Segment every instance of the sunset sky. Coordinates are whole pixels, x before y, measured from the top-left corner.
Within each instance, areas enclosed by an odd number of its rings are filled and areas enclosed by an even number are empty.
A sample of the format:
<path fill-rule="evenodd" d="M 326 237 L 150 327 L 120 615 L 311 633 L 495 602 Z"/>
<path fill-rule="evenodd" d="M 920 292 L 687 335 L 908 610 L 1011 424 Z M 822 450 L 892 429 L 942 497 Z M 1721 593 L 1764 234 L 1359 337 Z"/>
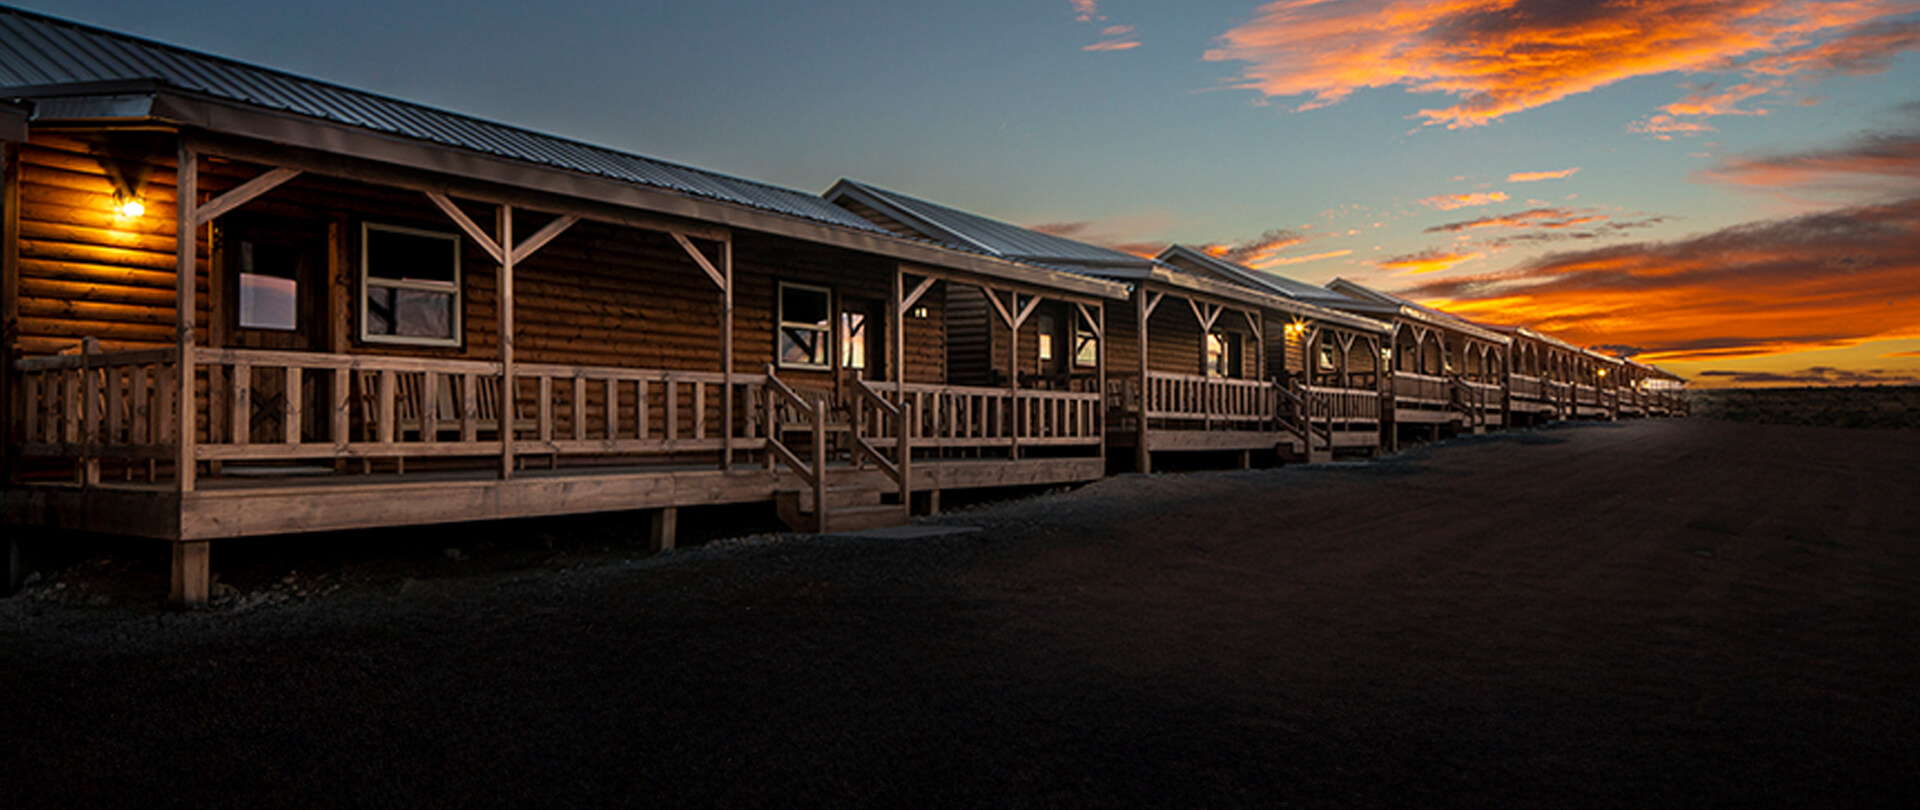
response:
<path fill-rule="evenodd" d="M 1223 247 L 1244 263 L 1312 282 L 1348 277 L 1490 322 L 1527 324 L 1577 343 L 1623 349 L 1705 384 L 1920 382 L 1920 1 L 1488 0 L 1127 3 L 1113 0 L 978 0 L 966 3 L 585 2 L 535 5 L 476 2 L 80 2 L 26 2 L 33 10 L 427 104 L 656 157 L 817 192 L 843 176 L 1085 240 L 1151 252 L 1170 242 Z"/>

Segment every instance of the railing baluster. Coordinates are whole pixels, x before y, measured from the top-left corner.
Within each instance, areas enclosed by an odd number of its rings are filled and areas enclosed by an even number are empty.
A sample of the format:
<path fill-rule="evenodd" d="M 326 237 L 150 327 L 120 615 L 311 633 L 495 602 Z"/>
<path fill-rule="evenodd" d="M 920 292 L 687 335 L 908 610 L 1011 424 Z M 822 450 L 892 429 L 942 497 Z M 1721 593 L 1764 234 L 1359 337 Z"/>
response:
<path fill-rule="evenodd" d="M 572 406 L 572 436 L 575 441 L 584 441 L 586 434 L 585 420 L 587 411 L 585 402 L 587 385 L 585 377 L 577 374 L 573 377 Z"/>
<path fill-rule="evenodd" d="M 250 443 L 251 437 L 250 421 L 251 413 L 251 394 L 252 370 L 250 365 L 245 363 L 236 363 L 232 367 L 230 396 L 231 395 L 229 438 L 231 444 L 244 445 Z"/>
<path fill-rule="evenodd" d="M 389 368 L 378 371 L 377 382 L 377 439 L 380 444 L 393 444 L 395 437 L 396 404 L 395 391 L 395 372 Z"/>
<path fill-rule="evenodd" d="M 665 379 L 664 390 L 663 416 L 665 434 L 663 438 L 670 442 L 678 438 L 678 423 L 677 380 L 670 375 Z"/>
<path fill-rule="evenodd" d="M 544 444 L 551 444 L 553 437 L 553 427 L 552 377 L 542 373 L 538 378 L 538 421 L 537 430 L 538 440 Z"/>
<path fill-rule="evenodd" d="M 706 400 L 705 394 L 707 387 L 705 383 L 693 381 L 694 439 L 705 439 L 707 431 L 707 416 L 705 404 Z"/>
<path fill-rule="evenodd" d="M 351 378 L 348 368 L 335 368 L 332 375 L 331 396 L 331 420 L 329 437 L 336 450 L 344 450 L 351 440 L 350 427 Z"/>
<path fill-rule="evenodd" d="M 476 442 L 478 437 L 479 408 L 477 400 L 478 386 L 477 375 L 472 371 L 461 374 L 460 433 L 461 441 L 467 443 Z M 496 414 L 496 419 L 500 422 L 502 431 L 509 429 L 508 416 L 504 414 Z M 496 406 L 495 411 L 504 410 Z"/>
<path fill-rule="evenodd" d="M 154 368 L 152 364 L 134 366 L 131 370 L 131 412 L 130 443 L 137 445 L 146 444 L 151 436 L 150 413 L 148 399 L 148 382 Z"/>
<path fill-rule="evenodd" d="M 304 397 L 303 384 L 303 367 L 290 365 L 285 367 L 285 394 L 283 400 L 283 411 L 284 443 L 289 444 L 297 444 L 301 442 Z"/>
<path fill-rule="evenodd" d="M 650 437 L 648 419 L 649 412 L 648 391 L 648 381 L 644 378 L 636 381 L 636 438 L 644 440 Z M 769 419 L 771 419 L 771 403 L 769 403 Z"/>

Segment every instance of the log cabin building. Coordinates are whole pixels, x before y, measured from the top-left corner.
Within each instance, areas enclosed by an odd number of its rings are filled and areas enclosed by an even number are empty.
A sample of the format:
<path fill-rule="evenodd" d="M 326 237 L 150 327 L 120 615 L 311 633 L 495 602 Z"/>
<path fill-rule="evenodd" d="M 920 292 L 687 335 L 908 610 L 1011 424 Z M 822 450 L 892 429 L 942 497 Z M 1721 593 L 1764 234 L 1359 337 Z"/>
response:
<path fill-rule="evenodd" d="M 1104 309 L 1127 298 L 1124 284 L 896 235 L 820 197 L 501 125 L 17 10 L 0 9 L 0 138 L 4 138 L 4 347 L 6 358 L 5 524 L 147 536 L 173 543 L 175 600 L 205 601 L 211 539 L 309 531 L 652 508 L 656 541 L 671 544 L 678 506 L 773 501 L 794 526 L 818 530 L 903 521 L 915 495 L 954 488 L 1084 482 L 1105 474 L 1099 379 L 1105 368 Z M 1072 373 L 1023 387 L 1019 375 L 999 380 L 976 335 L 948 325 L 956 288 L 1026 317 L 1044 305 L 1060 325 L 1092 324 L 1092 338 L 1074 346 Z"/>
<path fill-rule="evenodd" d="M 1583 354 L 1581 349 L 1551 336 L 1523 327 L 1496 327 L 1490 327 L 1511 339 L 1508 355 L 1509 422 L 1512 426 L 1533 427 L 1552 421 L 1574 418 L 1573 384 L 1576 373 L 1575 358 Z"/>
<path fill-rule="evenodd" d="M 1389 387 L 1381 354 L 1392 333 L 1391 324 L 1329 307 L 1346 299 L 1318 287 L 1251 268 L 1202 250 L 1175 244 L 1161 253 L 1158 260 L 1185 270 L 1260 290 L 1291 306 L 1273 306 L 1274 316 L 1285 324 L 1268 335 L 1269 355 L 1274 361 L 1268 373 L 1304 411 L 1303 423 L 1320 438 L 1310 449 L 1325 448 L 1327 458 L 1336 450 L 1356 450 L 1370 455 L 1378 452 L 1382 442 L 1384 396 Z"/>
<path fill-rule="evenodd" d="M 950 328 L 957 344 L 965 317 L 973 320 L 995 363 L 1043 385 L 1073 385 L 1075 368 L 1092 358 L 1079 348 L 1088 337 L 1104 335 L 1110 348 L 1104 383 L 1091 390 L 1106 392 L 1107 442 L 1116 458 L 1131 456 L 1134 470 L 1152 471 L 1154 453 L 1226 452 L 1247 465 L 1255 453 L 1302 459 L 1327 457 L 1337 448 L 1378 449 L 1378 383 L 1371 366 L 1351 377 L 1322 377 L 1317 387 L 1307 375 L 1305 346 L 1309 336 L 1351 335 L 1377 342 L 1389 331 L 1384 323 L 1292 300 L 1220 272 L 1208 262 L 1188 261 L 1193 251 L 1173 249 L 1158 259 L 1137 256 L 992 219 L 851 180 L 840 180 L 824 196 L 888 230 L 1037 266 L 1126 283 L 1131 297 L 1111 305 L 1104 325 L 1062 308 L 1029 323 L 994 301 L 994 320 L 965 288 L 947 298 Z M 1072 346 L 1062 354 L 1050 346 Z"/>

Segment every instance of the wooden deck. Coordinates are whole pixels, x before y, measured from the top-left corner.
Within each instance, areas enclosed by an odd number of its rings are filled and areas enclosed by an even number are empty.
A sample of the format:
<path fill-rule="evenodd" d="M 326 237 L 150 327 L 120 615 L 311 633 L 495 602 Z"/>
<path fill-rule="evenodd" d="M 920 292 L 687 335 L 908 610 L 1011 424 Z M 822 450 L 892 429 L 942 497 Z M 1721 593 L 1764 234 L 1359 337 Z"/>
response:
<path fill-rule="evenodd" d="M 879 390 L 859 380 L 846 392 L 795 392 L 769 371 L 756 374 L 525 364 L 515 366 L 508 386 L 499 363 L 405 357 L 206 349 L 197 353 L 189 452 L 197 473 L 184 483 L 175 468 L 182 428 L 174 421 L 178 354 L 160 350 L 70 355 L 19 361 L 26 411 L 23 483 L 5 491 L 7 523 L 184 540 L 773 500 L 777 493 L 859 487 L 905 500 L 915 491 L 1068 483 L 1098 479 L 1105 473 L 1098 394 L 899 384 Z"/>

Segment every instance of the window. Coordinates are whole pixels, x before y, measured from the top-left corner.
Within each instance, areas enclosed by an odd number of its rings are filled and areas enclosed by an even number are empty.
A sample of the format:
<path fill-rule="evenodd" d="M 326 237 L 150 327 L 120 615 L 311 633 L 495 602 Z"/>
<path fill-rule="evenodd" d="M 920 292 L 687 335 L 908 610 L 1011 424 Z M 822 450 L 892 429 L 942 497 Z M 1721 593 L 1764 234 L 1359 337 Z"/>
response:
<path fill-rule="evenodd" d="M 867 328 L 868 318 L 866 312 L 852 311 L 843 311 L 841 315 L 842 349 L 841 366 L 851 369 L 865 369 L 867 365 L 869 334 Z"/>
<path fill-rule="evenodd" d="M 301 251 L 290 246 L 263 242 L 248 238 L 237 241 L 238 309 L 238 325 L 243 328 L 288 331 L 299 330 L 299 281 L 304 257 Z"/>
<path fill-rule="evenodd" d="M 777 356 L 780 367 L 793 368 L 828 369 L 830 364 L 831 320 L 830 290 L 824 288 L 781 282 L 778 289 L 778 315 L 779 319 Z"/>
<path fill-rule="evenodd" d="M 1043 368 L 1050 365 L 1055 357 L 1055 337 L 1057 325 L 1053 315 L 1042 315 L 1038 319 L 1038 358 Z"/>
<path fill-rule="evenodd" d="M 1242 376 L 1241 345 L 1240 334 L 1228 332 L 1210 332 L 1207 337 L 1207 376 L 1236 378 Z"/>
<path fill-rule="evenodd" d="M 1099 343 L 1092 329 L 1083 320 L 1075 320 L 1074 339 L 1074 365 L 1078 367 L 1097 367 L 1099 357 Z"/>
<path fill-rule="evenodd" d="M 461 336 L 460 290 L 461 286 L 460 238 L 452 234 L 365 223 L 362 229 L 361 267 L 364 296 L 362 301 L 361 336 L 364 341 L 424 345 L 459 346 Z"/>

